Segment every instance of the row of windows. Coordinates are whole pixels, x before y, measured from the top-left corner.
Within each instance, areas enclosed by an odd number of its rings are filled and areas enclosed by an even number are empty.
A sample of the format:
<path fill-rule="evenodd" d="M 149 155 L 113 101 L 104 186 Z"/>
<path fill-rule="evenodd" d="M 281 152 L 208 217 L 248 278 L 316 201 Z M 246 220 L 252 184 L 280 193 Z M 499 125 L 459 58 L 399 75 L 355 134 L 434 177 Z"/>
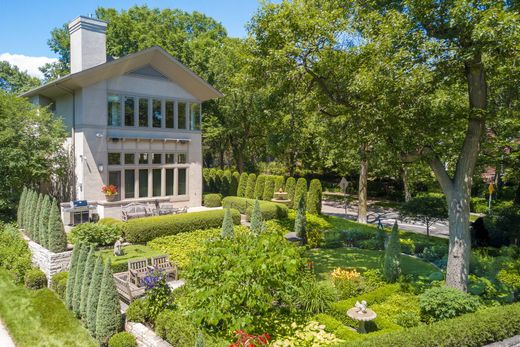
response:
<path fill-rule="evenodd" d="M 182 168 L 160 169 L 127 169 L 120 171 L 109 171 L 109 184 L 114 185 L 120 190 L 120 196 L 126 199 L 164 196 L 187 195 L 187 168 Z M 121 182 L 123 173 L 124 183 Z M 164 175 L 164 183 L 163 180 L 163 173 Z"/>
<path fill-rule="evenodd" d="M 201 109 L 200 104 L 179 101 L 142 97 L 125 96 L 113 94 L 109 94 L 107 102 L 108 108 L 108 126 L 146 127 L 193 130 L 200 130 L 201 124 Z"/>
<path fill-rule="evenodd" d="M 158 153 L 131 153 L 109 152 L 108 155 L 108 165 L 122 165 L 123 163 L 126 165 L 135 165 L 137 160 L 137 164 L 163 164 L 163 162 L 166 164 L 183 164 L 187 163 L 187 153 L 164 153 L 166 154 Z"/>

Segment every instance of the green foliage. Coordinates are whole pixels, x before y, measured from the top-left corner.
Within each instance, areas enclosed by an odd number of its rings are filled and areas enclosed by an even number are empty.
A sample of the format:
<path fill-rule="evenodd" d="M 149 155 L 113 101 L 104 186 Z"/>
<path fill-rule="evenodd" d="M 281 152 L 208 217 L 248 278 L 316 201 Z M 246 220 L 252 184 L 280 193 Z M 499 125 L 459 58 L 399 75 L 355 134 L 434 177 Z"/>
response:
<path fill-rule="evenodd" d="M 34 235 L 34 228 L 33 230 L 36 212 L 37 198 L 38 194 L 34 191 L 31 191 L 29 202 L 29 210 L 27 224 L 26 222 L 28 234 L 31 239 L 33 239 Z"/>
<path fill-rule="evenodd" d="M 308 195 L 307 206 L 307 211 L 311 214 L 321 214 L 322 194 L 322 188 L 321 183 L 319 179 L 313 179 L 310 183 Z"/>
<path fill-rule="evenodd" d="M 50 196 L 46 195 L 43 199 L 41 207 L 39 216 L 38 229 L 40 244 L 44 247 L 49 248 L 48 242 L 49 238 L 48 234 L 48 230 L 49 219 L 51 207 L 51 201 Z"/>
<path fill-rule="evenodd" d="M 144 280 L 149 280 L 153 281 L 153 284 L 147 284 L 147 293 L 145 299 L 147 318 L 149 321 L 154 322 L 159 314 L 164 310 L 173 309 L 175 306 L 173 302 L 172 290 L 166 282 L 165 274 L 157 271 L 153 271 L 148 273 Z"/>
<path fill-rule="evenodd" d="M 203 202 L 204 206 L 209 207 L 220 207 L 221 205 L 222 196 L 219 194 L 209 193 L 211 194 L 205 194 L 203 197 Z"/>
<path fill-rule="evenodd" d="M 385 279 L 389 282 L 395 282 L 401 274 L 401 266 L 400 262 L 401 254 L 400 256 L 401 251 L 399 237 L 399 233 L 398 226 L 396 221 L 393 227 L 386 247 L 384 261 L 383 272 Z"/>
<path fill-rule="evenodd" d="M 257 177 L 255 187 L 254 195 L 254 199 L 266 200 L 264 199 L 263 199 L 263 195 L 265 188 L 265 184 L 268 178 L 266 175 L 262 175 L 262 174 Z"/>
<path fill-rule="evenodd" d="M 125 315 L 127 321 L 132 322 L 142 323 L 146 323 L 150 321 L 147 308 L 147 305 L 144 299 L 138 299 L 131 302 L 128 306 Z"/>
<path fill-rule="evenodd" d="M 0 268 L 8 271 L 12 276 L 17 284 L 23 283 L 26 272 L 32 267 L 31 257 L 31 253 L 25 241 L 21 236 L 17 228 L 12 225 L 5 225 L 0 222 Z"/>
<path fill-rule="evenodd" d="M 73 288 L 72 301 L 72 310 L 78 319 L 80 316 L 81 292 L 82 288 L 83 278 L 85 274 L 85 270 L 87 258 L 89 253 L 89 245 L 82 245 L 80 249 L 80 253 L 78 259 L 75 271 L 75 276 Z"/>
<path fill-rule="evenodd" d="M 145 258 L 149 258 L 160 255 L 164 254 L 164 252 L 160 252 L 150 248 L 145 245 L 136 244 L 132 245 L 126 245 L 122 247 L 123 254 L 118 256 L 114 255 L 112 247 L 97 251 L 96 254 L 100 256 L 105 262 L 110 261 L 113 273 L 123 272 L 128 270 L 128 261 L 134 259 Z M 177 235 L 188 234 L 186 233 L 182 233 Z"/>
<path fill-rule="evenodd" d="M 221 179 L 220 194 L 223 196 L 228 196 L 231 189 L 231 181 L 232 175 L 230 170 L 226 170 L 222 173 Z"/>
<path fill-rule="evenodd" d="M 25 71 L 21 71 L 16 65 L 12 65 L 7 61 L 0 61 L 0 89 L 6 92 L 11 93 L 16 95 L 34 88 L 40 85 L 41 81 L 37 78 L 30 75 Z"/>
<path fill-rule="evenodd" d="M 195 342 L 197 334 L 197 329 L 191 322 L 178 311 L 170 310 L 165 310 L 157 316 L 155 330 L 158 334 L 172 345 L 175 346 L 193 346 Z"/>
<path fill-rule="evenodd" d="M 396 320 L 396 324 L 403 327 L 404 328 L 409 328 L 414 327 L 420 325 L 420 315 L 419 315 L 415 312 L 407 311 L 405 311 L 397 315 Z"/>
<path fill-rule="evenodd" d="M 24 228 L 23 223 L 23 216 L 25 212 L 25 201 L 27 197 L 28 191 L 26 187 L 24 186 L 19 200 L 17 212 L 17 224 L 20 228 Z"/>
<path fill-rule="evenodd" d="M 263 191 L 262 198 L 265 201 L 270 201 L 273 197 L 275 186 L 275 177 L 273 176 L 268 176 L 266 179 Z"/>
<path fill-rule="evenodd" d="M 262 214 L 261 211 L 260 204 L 258 200 L 256 200 L 251 214 L 251 222 L 250 227 L 251 231 L 255 234 L 258 234 L 262 232 L 263 224 Z"/>
<path fill-rule="evenodd" d="M 293 202 L 293 208 L 298 208 L 300 199 L 305 198 L 307 194 L 307 180 L 304 178 L 299 178 L 297 181 L 295 189 L 294 197 Z"/>
<path fill-rule="evenodd" d="M 101 342 L 106 344 L 111 336 L 117 333 L 122 327 L 122 318 L 120 310 L 119 296 L 115 284 L 110 264 L 107 262 L 104 267 L 99 295 L 99 299 L 97 307 L 95 333 L 97 339 Z"/>
<path fill-rule="evenodd" d="M 423 321 L 430 322 L 453 318 L 462 314 L 474 312 L 480 308 L 481 304 L 479 298 L 453 288 L 445 287 L 434 287 L 427 290 L 419 296 L 420 302 L 421 317 Z"/>
<path fill-rule="evenodd" d="M 470 200 L 470 211 L 474 213 L 478 213 L 485 214 L 488 212 L 488 199 L 479 197 L 472 197 Z"/>
<path fill-rule="evenodd" d="M 196 341 L 195 342 L 194 347 L 204 347 L 206 346 L 204 336 L 200 330 L 197 335 Z"/>
<path fill-rule="evenodd" d="M 196 230 L 213 228 L 221 226 L 224 218 L 224 210 L 213 210 L 211 211 L 194 212 L 183 214 L 171 215 L 133 219 L 126 223 L 125 238 L 128 241 L 134 243 L 143 243 L 162 236 L 173 235 L 184 232 L 188 232 Z M 240 224 L 240 216 L 238 211 L 231 209 L 234 224 Z"/>
<path fill-rule="evenodd" d="M 35 290 L 45 288 L 47 287 L 47 279 L 45 274 L 44 272 L 37 268 L 32 268 L 34 269 L 29 269 L 25 274 L 24 280 L 24 284 L 26 288 Z"/>
<path fill-rule="evenodd" d="M 74 227 L 69 234 L 69 238 L 73 244 L 80 243 L 85 243 L 97 246 L 104 246 L 113 245 L 121 236 L 121 230 L 118 226 L 102 223 L 84 223 Z"/>
<path fill-rule="evenodd" d="M 67 239 L 64 228 L 57 202 L 53 199 L 51 206 L 49 217 L 48 232 L 48 249 L 51 251 L 56 253 L 66 251 L 67 249 Z"/>
<path fill-rule="evenodd" d="M 297 300 L 300 306 L 306 311 L 312 313 L 319 313 L 327 311 L 331 303 L 335 301 L 337 297 L 337 293 L 335 287 L 328 281 L 318 281 L 314 279 L 309 279 L 304 281 L 299 288 L 298 298 Z"/>
<path fill-rule="evenodd" d="M 101 288 L 102 280 L 103 279 L 104 265 L 103 261 L 101 257 L 96 257 L 96 261 L 89 288 L 87 300 L 86 313 L 86 326 L 89 331 L 94 335 L 96 331 L 97 310 Z"/>
<path fill-rule="evenodd" d="M 489 234 L 491 245 L 498 247 L 504 245 L 515 244 L 520 234 L 520 205 L 506 204 L 500 207 L 494 207 L 489 215 L 484 218 L 484 225 Z"/>
<path fill-rule="evenodd" d="M 73 305 L 73 297 L 75 281 L 78 265 L 79 257 L 81 253 L 83 247 L 80 243 L 74 246 L 71 258 L 69 269 L 69 274 L 67 279 L 65 299 L 66 306 L 72 311 Z"/>
<path fill-rule="evenodd" d="M 239 182 L 241 176 L 240 175 L 236 170 L 232 175 L 231 178 L 231 182 L 229 191 L 227 195 L 230 196 L 237 196 L 238 192 L 238 188 Z"/>
<path fill-rule="evenodd" d="M 36 207 L 34 214 L 32 227 L 33 241 L 41 245 L 43 243 L 44 243 L 40 238 L 39 224 L 39 220 L 41 212 L 43 199 L 43 195 L 39 192 Z"/>
<path fill-rule="evenodd" d="M 448 217 L 448 213 L 446 199 L 441 195 L 420 195 L 402 204 L 399 209 L 400 214 L 403 219 L 413 219 L 422 221 L 426 226 L 427 235 L 429 236 L 430 226 L 434 223 L 440 220 L 447 219 Z"/>
<path fill-rule="evenodd" d="M 415 254 L 415 245 L 412 239 L 400 239 L 400 247 L 402 252 L 406 254 L 413 255 Z"/>
<path fill-rule="evenodd" d="M 60 299 L 65 300 L 66 296 L 66 292 L 68 277 L 69 272 L 60 272 L 52 276 L 50 288 L 57 294 Z"/>
<path fill-rule="evenodd" d="M 127 332 L 120 332 L 115 334 L 109 339 L 108 346 L 111 347 L 137 347 L 137 342 L 135 336 Z"/>
<path fill-rule="evenodd" d="M 264 220 L 279 219 L 287 217 L 288 213 L 288 209 L 285 205 L 277 203 L 265 201 L 259 201 L 261 213 Z M 237 197 L 225 197 L 222 202 L 224 208 L 236 208 L 239 212 L 248 216 L 248 219 L 250 219 L 253 207 L 254 207 L 255 201 L 254 199 L 241 198 Z"/>
<path fill-rule="evenodd" d="M 187 298 L 183 303 L 196 324 L 226 333 L 242 326 L 249 332 L 272 331 L 275 318 L 286 314 L 294 306 L 295 290 L 301 281 L 305 262 L 302 257 L 302 250 L 286 241 L 281 235 L 267 232 L 256 236 L 252 234 L 237 234 L 235 239 L 215 239 L 209 241 L 205 251 L 197 253 L 192 259 L 191 265 L 185 273 Z"/>
<path fill-rule="evenodd" d="M 240 178 L 236 195 L 239 197 L 245 197 L 246 190 L 248 182 L 248 174 L 245 172 L 243 172 L 240 176 Z"/>
<path fill-rule="evenodd" d="M 80 296 L 79 297 L 80 303 L 79 307 L 80 315 L 83 321 L 86 321 L 87 317 L 87 312 L 88 296 L 93 273 L 95 269 L 96 257 L 95 250 L 94 246 L 91 246 L 88 254 L 86 260 L 84 274 L 81 284 Z"/>
<path fill-rule="evenodd" d="M 226 207 L 222 226 L 221 233 L 221 237 L 224 238 L 229 238 L 231 239 L 235 237 L 234 230 L 234 225 L 230 209 Z"/>
<path fill-rule="evenodd" d="M 253 173 L 248 175 L 248 179 L 245 192 L 245 197 L 249 199 L 254 199 L 256 196 L 255 191 L 256 183 L 257 177 L 256 179 L 256 174 Z"/>
<path fill-rule="evenodd" d="M 302 244 L 307 244 L 307 237 L 306 216 L 305 201 L 305 197 L 302 197 L 298 202 L 298 209 L 297 209 L 295 221 L 294 226 L 294 231 L 298 237 L 302 239 Z"/>
<path fill-rule="evenodd" d="M 281 188 L 282 190 L 284 189 L 285 177 L 280 175 L 281 176 L 275 176 L 274 179 L 274 192 L 278 192 Z"/>
<path fill-rule="evenodd" d="M 288 194 L 288 199 L 290 200 L 289 207 L 291 208 L 294 206 L 293 201 L 294 203 L 294 199 L 296 184 L 296 179 L 293 177 L 289 177 L 286 182 L 285 185 L 285 192 L 289 193 Z"/>

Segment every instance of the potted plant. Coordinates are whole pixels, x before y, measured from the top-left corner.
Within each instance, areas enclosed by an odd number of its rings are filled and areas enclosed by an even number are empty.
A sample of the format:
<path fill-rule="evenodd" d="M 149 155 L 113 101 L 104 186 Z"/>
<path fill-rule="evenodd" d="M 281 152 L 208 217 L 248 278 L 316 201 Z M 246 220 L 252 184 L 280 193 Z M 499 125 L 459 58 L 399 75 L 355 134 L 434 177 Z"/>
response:
<path fill-rule="evenodd" d="M 105 195 L 106 201 L 115 201 L 118 194 L 118 191 L 117 186 L 113 185 L 106 185 L 102 187 L 102 191 Z"/>

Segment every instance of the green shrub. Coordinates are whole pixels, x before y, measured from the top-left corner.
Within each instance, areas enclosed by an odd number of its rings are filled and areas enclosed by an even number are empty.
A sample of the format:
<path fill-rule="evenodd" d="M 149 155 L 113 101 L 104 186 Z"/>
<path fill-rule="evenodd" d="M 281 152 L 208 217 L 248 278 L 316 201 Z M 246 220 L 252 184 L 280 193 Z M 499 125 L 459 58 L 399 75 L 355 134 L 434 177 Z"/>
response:
<path fill-rule="evenodd" d="M 95 265 L 97 256 L 96 256 L 94 247 L 90 247 L 90 249 L 86 259 L 85 266 L 84 275 L 81 283 L 80 300 L 80 315 L 83 321 L 85 321 L 87 317 L 87 309 L 88 297 L 92 275 L 95 269 Z"/>
<path fill-rule="evenodd" d="M 89 245 L 82 245 L 78 259 L 75 273 L 75 277 L 74 281 L 72 299 L 72 311 L 75 313 L 76 317 L 80 317 L 81 292 L 83 280 L 85 273 L 86 262 L 90 249 Z"/>
<path fill-rule="evenodd" d="M 265 175 L 259 175 L 256 180 L 255 187 L 254 195 L 254 199 L 257 199 L 262 200 L 265 187 L 266 179 L 267 181 L 267 176 Z"/>
<path fill-rule="evenodd" d="M 46 276 L 44 272 L 37 268 L 35 268 L 28 270 L 25 274 L 24 280 L 24 284 L 26 288 L 37 290 L 38 289 L 46 288 L 47 286 L 47 280 Z"/>
<path fill-rule="evenodd" d="M 319 179 L 313 179 L 310 183 L 309 188 L 307 204 L 307 211 L 311 214 L 321 214 L 322 196 L 322 187 L 321 183 Z"/>
<path fill-rule="evenodd" d="M 128 306 L 125 314 L 126 316 L 126 320 L 130 322 L 143 323 L 147 323 L 149 320 L 148 308 L 144 299 L 139 299 L 131 302 Z"/>
<path fill-rule="evenodd" d="M 256 200 L 253 207 L 250 220 L 251 220 L 250 228 L 251 230 L 254 234 L 258 234 L 262 231 L 263 227 L 263 220 L 259 202 L 260 201 Z"/>
<path fill-rule="evenodd" d="M 95 335 L 96 330 L 97 308 L 99 300 L 104 269 L 104 264 L 102 259 L 100 256 L 96 257 L 96 261 L 88 293 L 87 301 L 86 314 L 87 312 L 86 325 L 87 329 L 91 332 L 91 334 Z"/>
<path fill-rule="evenodd" d="M 399 210 L 401 217 L 406 220 L 406 219 L 419 220 L 426 225 L 426 235 L 430 236 L 430 229 L 431 225 L 440 220 L 447 219 L 448 217 L 448 212 L 446 200 L 443 195 L 435 194 L 430 194 L 426 195 L 420 195 L 402 204 Z"/>
<path fill-rule="evenodd" d="M 122 327 L 122 318 L 120 308 L 119 295 L 116 288 L 111 267 L 109 262 L 107 262 L 104 267 L 96 315 L 96 327 L 95 325 L 96 336 L 99 341 L 106 344 L 111 336 L 119 332 Z"/>
<path fill-rule="evenodd" d="M 288 199 L 290 200 L 289 205 L 290 208 L 294 207 L 293 206 L 294 198 L 296 183 L 296 179 L 293 177 L 289 177 L 286 182 L 285 185 L 285 192 L 289 193 L 288 194 Z"/>
<path fill-rule="evenodd" d="M 295 218 L 294 231 L 298 237 L 302 240 L 303 245 L 307 244 L 307 237 L 306 218 L 306 214 L 305 197 L 303 196 L 298 202 L 296 216 Z"/>
<path fill-rule="evenodd" d="M 49 196 L 45 195 L 41 206 L 38 224 L 38 230 L 40 243 L 43 247 L 47 248 L 49 247 L 48 242 L 49 237 L 48 234 L 48 227 L 51 205 L 51 200 Z"/>
<path fill-rule="evenodd" d="M 288 210 L 287 206 L 278 203 L 263 201 L 259 201 L 261 211 L 263 220 L 278 219 L 286 218 L 288 214 Z M 222 200 L 222 204 L 224 208 L 233 208 L 237 209 L 241 214 L 246 214 L 249 220 L 255 203 L 255 199 L 250 199 L 235 197 L 227 197 Z"/>
<path fill-rule="evenodd" d="M 309 279 L 311 280 L 304 281 L 299 288 L 298 301 L 299 305 L 306 311 L 312 313 L 318 313 L 325 312 L 329 307 L 331 303 L 335 301 L 337 294 L 336 290 L 330 282 L 326 281 L 318 281 L 314 279 Z"/>
<path fill-rule="evenodd" d="M 111 337 L 109 340 L 108 346 L 111 347 L 137 347 L 137 342 L 135 336 L 127 332 L 119 332 Z"/>
<path fill-rule="evenodd" d="M 486 214 L 488 211 L 488 199 L 479 197 L 472 197 L 470 200 L 470 211 L 476 213 Z"/>
<path fill-rule="evenodd" d="M 23 228 L 23 215 L 25 211 L 24 209 L 25 205 L 25 201 L 27 196 L 27 193 L 28 191 L 26 187 L 24 187 L 20 196 L 20 197 L 17 210 L 17 225 L 21 228 Z"/>
<path fill-rule="evenodd" d="M 248 179 L 246 187 L 245 196 L 245 197 L 249 199 L 253 199 L 255 196 L 256 176 L 257 175 L 253 173 L 248 175 Z"/>
<path fill-rule="evenodd" d="M 73 249 L 69 268 L 69 272 L 67 280 L 65 298 L 65 303 L 68 309 L 72 310 L 73 306 L 73 299 L 74 287 L 77 269 L 78 262 L 82 249 L 82 244 L 76 244 Z"/>
<path fill-rule="evenodd" d="M 33 230 L 34 225 L 36 210 L 37 200 L 38 196 L 36 192 L 35 191 L 31 191 L 28 205 L 28 209 L 26 225 L 26 230 L 28 235 L 32 240 L 34 236 L 34 228 Z"/>
<path fill-rule="evenodd" d="M 31 253 L 25 241 L 21 236 L 17 228 L 12 225 L 5 225 L 0 222 L 0 268 L 7 270 L 14 278 L 15 282 L 19 284 L 23 283 L 26 272 L 32 267 L 31 257 Z"/>
<path fill-rule="evenodd" d="M 43 195 L 40 193 L 38 196 L 36 207 L 33 218 L 34 218 L 32 226 L 33 229 L 32 236 L 33 241 L 41 245 L 42 244 L 42 240 L 40 240 L 39 224 L 39 220 L 41 212 L 42 205 L 43 199 Z"/>
<path fill-rule="evenodd" d="M 448 246 L 446 245 L 432 245 L 424 248 L 423 253 L 422 251 L 421 257 L 427 261 L 432 262 L 436 261 L 440 259 L 441 259 L 448 254 Z"/>
<path fill-rule="evenodd" d="M 420 302 L 421 317 L 425 322 L 430 322 L 452 318 L 467 313 L 475 312 L 481 305 L 479 298 L 453 288 L 445 287 L 434 287 L 427 290 L 419 296 Z"/>
<path fill-rule="evenodd" d="M 203 187 L 203 193 L 209 193 L 210 191 L 210 171 L 208 168 L 204 168 L 202 169 Z"/>
<path fill-rule="evenodd" d="M 174 235 L 183 232 L 188 232 L 196 230 L 220 227 L 222 224 L 224 216 L 224 210 L 214 210 L 210 211 L 196 212 L 183 214 L 171 215 L 133 219 L 127 222 L 125 234 L 126 240 L 133 243 L 143 243 L 158 237 L 169 235 Z M 240 213 L 232 208 L 232 213 L 234 224 L 240 224 Z"/>
<path fill-rule="evenodd" d="M 121 221 L 121 220 L 114 218 L 106 217 L 101 219 L 96 223 L 103 225 L 109 225 L 116 226 L 122 228 L 123 228 L 124 222 Z"/>
<path fill-rule="evenodd" d="M 400 244 L 401 252 L 411 255 L 415 254 L 415 245 L 412 239 L 400 239 Z"/>
<path fill-rule="evenodd" d="M 409 328 L 417 326 L 420 324 L 420 315 L 419 315 L 415 312 L 407 311 L 405 311 L 400 313 L 396 316 L 396 320 L 395 323 L 405 328 Z"/>
<path fill-rule="evenodd" d="M 275 184 L 274 187 L 274 191 L 277 192 L 281 189 L 283 190 L 284 189 L 285 177 L 283 176 L 275 176 L 274 180 Z"/>
<path fill-rule="evenodd" d="M 221 205 L 222 196 L 219 194 L 212 193 L 208 194 L 205 194 L 203 197 L 203 202 L 204 206 L 209 207 L 220 207 Z"/>
<path fill-rule="evenodd" d="M 232 175 L 231 178 L 231 183 L 229 189 L 228 196 L 237 196 L 239 180 L 240 180 L 240 175 L 239 173 L 235 171 Z"/>
<path fill-rule="evenodd" d="M 221 230 L 221 237 L 224 238 L 228 238 L 232 239 L 235 237 L 234 230 L 234 224 L 232 219 L 231 212 L 229 208 L 226 208 L 225 211 L 224 217 Z"/>
<path fill-rule="evenodd" d="M 388 243 L 386 247 L 384 259 L 383 273 L 385 278 L 388 282 L 395 282 L 398 278 L 401 272 L 400 259 L 401 255 L 400 248 L 399 233 L 398 226 L 396 221 L 392 229 Z"/>
<path fill-rule="evenodd" d="M 293 205 L 293 208 L 297 208 L 299 202 L 302 197 L 306 197 L 307 193 L 307 180 L 304 178 L 299 178 L 297 181 L 295 189 Z"/>
<path fill-rule="evenodd" d="M 273 176 L 268 176 L 266 179 L 262 196 L 263 201 L 270 201 L 273 197 L 274 192 L 275 188 L 275 177 Z"/>
<path fill-rule="evenodd" d="M 60 272 L 52 276 L 51 283 L 51 289 L 57 294 L 60 299 L 65 300 L 66 289 L 68 277 L 68 272 Z"/>
<path fill-rule="evenodd" d="M 197 329 L 193 324 L 178 311 L 170 310 L 165 310 L 158 315 L 155 324 L 155 330 L 157 334 L 174 346 L 194 346 L 197 334 Z"/>
<path fill-rule="evenodd" d="M 71 243 L 76 244 L 77 242 L 91 244 L 97 246 L 103 246 L 112 245 L 121 237 L 122 233 L 120 228 L 114 225 L 102 223 L 84 223 L 74 227 L 69 234 L 69 238 Z"/>
<path fill-rule="evenodd" d="M 240 176 L 237 192 L 236 196 L 237 195 L 239 197 L 245 197 L 246 189 L 248 181 L 248 174 L 245 172 L 243 172 Z"/>
<path fill-rule="evenodd" d="M 49 250 L 56 253 L 63 252 L 67 250 L 67 237 L 65 233 L 64 226 L 61 217 L 57 202 L 53 199 L 51 203 L 51 207 L 49 216 L 48 233 L 48 240 L 47 242 Z"/>

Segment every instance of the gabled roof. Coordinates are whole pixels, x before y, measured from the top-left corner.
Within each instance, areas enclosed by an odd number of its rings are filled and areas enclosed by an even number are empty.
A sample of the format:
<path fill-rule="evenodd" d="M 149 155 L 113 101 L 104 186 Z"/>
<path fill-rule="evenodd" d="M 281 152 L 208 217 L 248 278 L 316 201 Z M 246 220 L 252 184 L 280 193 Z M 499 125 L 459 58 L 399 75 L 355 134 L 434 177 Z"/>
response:
<path fill-rule="evenodd" d="M 154 46 L 132 54 L 93 67 L 76 73 L 67 75 L 41 86 L 20 95 L 23 97 L 31 97 L 37 95 L 41 95 L 51 98 L 61 95 L 66 91 L 71 91 L 80 88 L 86 87 L 95 83 L 128 73 L 139 69 L 147 65 L 151 66 L 160 73 L 180 86 L 200 101 L 204 101 L 224 96 L 221 93 L 177 60 L 171 55 L 159 46 Z"/>

